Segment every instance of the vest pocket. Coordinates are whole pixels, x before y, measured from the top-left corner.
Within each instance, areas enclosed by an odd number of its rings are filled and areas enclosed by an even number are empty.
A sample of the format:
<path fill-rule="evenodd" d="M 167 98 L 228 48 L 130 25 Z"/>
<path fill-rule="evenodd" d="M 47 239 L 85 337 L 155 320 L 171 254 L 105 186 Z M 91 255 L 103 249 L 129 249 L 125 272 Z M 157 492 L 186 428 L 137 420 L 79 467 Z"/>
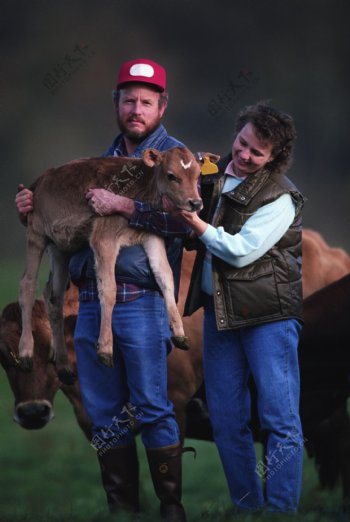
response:
<path fill-rule="evenodd" d="M 245 320 L 262 318 L 268 316 L 274 316 L 278 317 L 281 313 L 281 307 L 274 268 L 272 260 L 267 260 L 261 261 L 240 269 L 233 269 L 227 265 L 220 270 L 221 276 L 220 277 L 224 292 L 229 321 Z"/>

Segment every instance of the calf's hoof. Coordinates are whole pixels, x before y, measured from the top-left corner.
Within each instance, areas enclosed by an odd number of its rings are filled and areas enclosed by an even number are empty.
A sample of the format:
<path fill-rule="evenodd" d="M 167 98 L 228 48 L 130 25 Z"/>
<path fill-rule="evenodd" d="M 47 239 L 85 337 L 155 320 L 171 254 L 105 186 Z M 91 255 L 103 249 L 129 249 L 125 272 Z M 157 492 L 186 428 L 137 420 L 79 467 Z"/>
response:
<path fill-rule="evenodd" d="M 20 357 L 18 358 L 17 367 L 18 365 L 20 369 L 25 372 L 31 372 L 33 369 L 33 358 L 28 356 L 23 356 L 25 357 Z"/>
<path fill-rule="evenodd" d="M 190 339 L 186 336 L 172 336 L 171 339 L 174 346 L 178 348 L 186 351 L 190 349 Z"/>
<path fill-rule="evenodd" d="M 76 379 L 76 377 L 74 373 L 69 369 L 65 368 L 63 368 L 59 370 L 58 369 L 57 373 L 60 381 L 64 384 L 69 385 L 73 385 Z"/>
<path fill-rule="evenodd" d="M 114 367 L 113 356 L 114 355 L 103 353 L 98 351 L 98 360 L 104 365 L 110 368 L 112 368 Z"/>

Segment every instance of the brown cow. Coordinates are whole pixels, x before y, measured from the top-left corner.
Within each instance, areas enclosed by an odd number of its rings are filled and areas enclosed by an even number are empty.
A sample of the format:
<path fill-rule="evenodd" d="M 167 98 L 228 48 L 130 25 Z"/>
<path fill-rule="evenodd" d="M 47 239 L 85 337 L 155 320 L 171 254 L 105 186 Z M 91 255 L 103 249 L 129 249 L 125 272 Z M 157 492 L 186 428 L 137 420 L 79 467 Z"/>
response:
<path fill-rule="evenodd" d="M 5 307 L 0 318 L 0 362 L 4 369 L 15 398 L 14 420 L 26 429 L 38 429 L 43 427 L 54 417 L 53 408 L 53 403 L 55 395 L 59 388 L 66 395 L 73 407 L 75 415 L 80 426 L 87 437 L 91 438 L 90 422 L 83 407 L 80 392 L 79 384 L 77 380 L 71 385 L 62 384 L 58 378 L 57 372 L 52 360 L 52 337 L 51 330 L 43 300 L 36 300 L 33 307 L 32 315 L 33 335 L 35 346 L 33 361 L 33 371 L 24 373 L 20 368 L 18 361 L 18 348 L 21 331 L 21 315 L 19 303 L 11 303 Z M 73 337 L 76 315 L 65 316 L 65 335 L 71 367 L 76 371 L 76 360 L 73 342 Z M 70 312 L 70 304 L 74 304 L 73 309 L 76 309 L 77 300 L 70 303 L 66 301 L 65 312 Z M 76 290 L 68 292 L 70 296 L 77 293 Z"/>
<path fill-rule="evenodd" d="M 350 421 L 347 411 L 347 400 L 350 395 L 350 331 L 348 325 L 350 314 L 350 273 L 308 297 L 304 302 L 304 314 L 305 324 L 301 334 L 299 354 L 301 381 L 301 417 L 305 436 L 307 440 L 306 446 L 310 456 L 314 456 L 319 474 L 321 486 L 333 488 L 340 476 L 342 481 L 344 501 L 350 505 Z"/>
<path fill-rule="evenodd" d="M 35 347 L 33 361 L 33 371 L 24 373 L 20 368 L 18 357 L 18 348 L 21 331 L 21 315 L 19 303 L 12 303 L 6 306 L 0 316 L 0 362 L 6 373 L 15 398 L 14 420 L 26 429 L 37 429 L 43 427 L 54 417 L 53 406 L 54 398 L 59 388 L 66 395 L 73 407 L 76 418 L 85 435 L 89 438 L 91 434 L 90 423 L 82 404 L 78 380 L 71 385 L 65 385 L 60 382 L 52 358 L 52 337 L 51 330 L 43 300 L 36 300 L 33 307 L 32 316 L 33 334 Z M 74 348 L 73 337 L 76 315 L 78 311 L 78 289 L 71 283 L 65 293 L 64 304 L 65 337 L 70 365 L 76 373 L 76 360 Z"/>
<path fill-rule="evenodd" d="M 19 301 L 22 311 L 22 333 L 19 346 L 19 359 L 23 369 L 31 369 L 34 343 L 31 329 L 31 312 L 34 300 L 38 270 L 44 250 L 48 249 L 52 275 L 44 292 L 53 336 L 53 348 L 59 377 L 65 383 L 73 382 L 64 341 L 62 307 L 68 275 L 68 258 L 66 254 L 78 250 L 88 241 L 94 253 L 96 265 L 97 283 L 101 306 L 101 323 L 98 350 L 100 361 L 109 366 L 113 366 L 111 317 L 116 295 L 115 262 L 121 247 L 141 243 L 148 257 L 152 270 L 166 302 L 174 344 L 179 347 L 187 349 L 188 343 L 184 333 L 182 321 L 175 304 L 172 272 L 167 259 L 163 239 L 152 234 L 130 228 L 126 219 L 118 214 L 102 217 L 93 213 L 86 200 L 85 195 L 90 186 L 107 188 L 113 192 L 148 202 L 155 208 L 161 208 L 164 202 L 176 209 L 199 211 L 202 206 L 197 184 L 200 173 L 199 164 L 188 149 L 175 148 L 162 152 L 151 149 L 145 151 L 142 159 L 106 157 L 76 160 L 58 168 L 48 170 L 30 187 L 34 194 L 34 211 L 28 215 L 27 234 L 27 254 L 25 270 L 21 280 Z"/>
<path fill-rule="evenodd" d="M 330 247 L 318 232 L 308 229 L 303 230 L 302 244 L 303 266 L 303 297 L 307 297 L 316 291 L 341 278 L 350 272 L 350 257 L 343 249 L 339 248 Z"/>

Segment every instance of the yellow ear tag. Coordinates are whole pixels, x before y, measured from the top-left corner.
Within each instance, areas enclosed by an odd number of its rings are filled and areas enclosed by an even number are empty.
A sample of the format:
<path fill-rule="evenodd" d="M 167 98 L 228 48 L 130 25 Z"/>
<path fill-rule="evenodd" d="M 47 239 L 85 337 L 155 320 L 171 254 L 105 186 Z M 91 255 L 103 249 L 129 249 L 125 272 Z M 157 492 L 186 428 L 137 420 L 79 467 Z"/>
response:
<path fill-rule="evenodd" d="M 201 167 L 201 173 L 202 175 L 206 175 L 215 174 L 219 172 L 219 170 L 216 164 L 210 161 L 210 160 L 206 155 L 204 158 L 204 161 Z"/>

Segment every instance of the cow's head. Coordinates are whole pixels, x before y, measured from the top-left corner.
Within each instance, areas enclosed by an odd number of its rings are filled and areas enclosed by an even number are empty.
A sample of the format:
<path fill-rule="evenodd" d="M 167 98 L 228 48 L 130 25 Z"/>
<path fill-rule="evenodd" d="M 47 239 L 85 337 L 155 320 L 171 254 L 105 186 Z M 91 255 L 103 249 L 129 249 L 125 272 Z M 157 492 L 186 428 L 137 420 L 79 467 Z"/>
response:
<path fill-rule="evenodd" d="M 14 420 L 26 429 L 39 429 L 46 425 L 53 417 L 53 399 L 60 385 L 55 368 L 51 360 L 51 332 L 43 301 L 36 300 L 33 309 L 33 333 L 35 345 L 33 364 L 33 371 L 27 373 L 22 371 L 18 363 L 18 345 L 21 333 L 21 315 L 18 303 L 11 303 L 5 307 L 0 318 L 0 361 L 5 371 L 14 395 L 15 403 Z"/>
<path fill-rule="evenodd" d="M 198 187 L 200 172 L 200 163 L 188 149 L 178 147 L 162 152 L 153 149 L 148 149 L 144 152 L 143 161 L 148 167 L 157 168 L 156 186 L 162 199 L 162 204 L 169 210 L 185 210 L 193 212 L 201 210 L 202 206 L 202 201 L 198 192 Z"/>

